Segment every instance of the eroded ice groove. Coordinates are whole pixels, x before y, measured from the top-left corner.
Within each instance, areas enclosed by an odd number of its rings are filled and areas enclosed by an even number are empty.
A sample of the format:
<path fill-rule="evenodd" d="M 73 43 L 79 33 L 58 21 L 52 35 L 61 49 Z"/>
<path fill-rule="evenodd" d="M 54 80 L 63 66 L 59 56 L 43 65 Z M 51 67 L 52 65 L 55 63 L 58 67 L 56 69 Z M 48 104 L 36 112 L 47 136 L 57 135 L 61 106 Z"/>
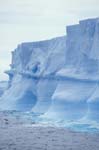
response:
<path fill-rule="evenodd" d="M 93 93 L 91 97 L 89 98 L 87 102 L 88 106 L 88 111 L 86 116 L 89 120 L 90 119 L 98 121 L 97 120 L 99 121 L 99 84 L 98 82 L 96 89 Z"/>
<path fill-rule="evenodd" d="M 53 80 L 46 79 L 44 80 L 40 80 L 37 86 L 37 95 L 38 99 L 36 104 L 34 108 L 33 106 L 33 112 L 38 113 L 44 113 L 51 107 L 52 103 L 52 95 L 53 95 L 57 85 L 57 81 Z"/>
<path fill-rule="evenodd" d="M 1 82 L 0 83 L 0 95 L 1 97 L 4 92 L 8 87 L 8 82 L 7 81 L 3 81 Z"/>
<path fill-rule="evenodd" d="M 45 117 L 55 118 L 59 118 L 68 120 L 82 119 L 80 118 L 84 117 L 88 110 L 88 106 L 87 101 L 91 96 L 94 91 L 95 91 L 97 84 L 97 83 L 90 82 L 90 83 L 73 80 L 66 80 L 64 81 L 60 81 L 52 97 L 52 104 L 50 108 L 46 114 L 45 112 Z"/>
<path fill-rule="evenodd" d="M 34 42 L 20 44 L 12 53 L 12 58 L 11 69 L 5 72 L 9 75 L 9 87 L 4 93 L 0 99 L 0 108 L 4 109 L 8 109 L 12 110 L 12 109 L 24 111 L 32 111 L 36 113 L 43 113 L 43 117 L 48 118 L 53 118 L 69 120 L 70 119 L 76 120 L 84 118 L 99 121 L 99 93 L 98 95 L 99 87 L 99 27 L 99 18 L 89 19 L 81 21 L 76 25 L 68 26 L 66 30 L 67 30 L 67 35 L 62 37 L 56 38 L 50 40 Z"/>
<path fill-rule="evenodd" d="M 0 100 L 0 108 L 4 110 L 14 110 L 27 111 L 31 109 L 32 109 L 32 108 L 35 104 L 37 100 L 36 93 L 36 86 L 35 81 L 31 80 L 32 79 L 27 79 L 19 75 L 15 75 L 15 76 L 12 81 L 11 84 L 11 86 L 7 89 L 3 95 Z"/>

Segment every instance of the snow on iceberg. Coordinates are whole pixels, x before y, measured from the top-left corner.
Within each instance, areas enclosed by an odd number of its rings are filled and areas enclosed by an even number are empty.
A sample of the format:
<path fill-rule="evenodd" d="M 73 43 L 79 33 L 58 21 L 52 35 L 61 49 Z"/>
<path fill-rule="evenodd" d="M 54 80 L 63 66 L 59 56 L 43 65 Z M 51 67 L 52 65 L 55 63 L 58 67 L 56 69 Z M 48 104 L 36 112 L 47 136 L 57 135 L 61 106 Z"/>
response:
<path fill-rule="evenodd" d="M 76 119 L 80 119 L 85 117 L 89 119 L 99 120 L 99 97 L 98 93 L 99 89 L 98 85 L 99 77 L 99 50 L 98 52 L 99 46 L 99 18 L 89 19 L 80 21 L 79 24 L 70 26 L 67 27 L 67 35 L 62 37 L 55 38 L 50 40 L 34 42 L 20 44 L 12 53 L 12 57 L 11 70 L 5 72 L 9 75 L 9 87 L 4 93 L 0 99 L 0 109 L 8 109 L 13 110 L 11 109 L 26 111 L 32 111 L 36 113 L 43 113 L 44 117 L 51 118 Z"/>

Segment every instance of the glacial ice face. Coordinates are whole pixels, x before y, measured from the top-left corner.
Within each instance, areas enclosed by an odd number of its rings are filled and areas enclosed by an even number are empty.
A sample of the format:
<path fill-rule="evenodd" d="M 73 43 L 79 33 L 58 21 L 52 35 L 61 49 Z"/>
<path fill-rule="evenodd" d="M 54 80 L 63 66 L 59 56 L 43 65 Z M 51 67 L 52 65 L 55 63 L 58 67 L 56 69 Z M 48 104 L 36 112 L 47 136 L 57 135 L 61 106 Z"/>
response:
<path fill-rule="evenodd" d="M 92 92 L 92 96 L 87 100 L 88 108 L 87 117 L 90 119 L 99 120 L 99 82 L 96 86 L 96 87 L 93 93 Z"/>
<path fill-rule="evenodd" d="M 14 110 L 18 110 L 23 111 L 23 110 L 27 111 L 31 109 L 32 109 L 33 105 L 35 104 L 37 99 L 36 98 L 36 90 L 35 85 L 36 85 L 34 81 L 30 79 L 23 78 L 22 76 L 18 75 L 15 74 L 15 75 L 12 81 L 11 80 L 11 84 L 10 86 L 4 93 L 1 99 L 0 107 L 3 109 L 12 110 L 12 109 Z"/>
<path fill-rule="evenodd" d="M 61 69 L 64 66 L 65 62 L 65 56 L 66 38 L 64 37 L 55 38 L 55 39 L 39 42 L 27 43 L 23 43 L 23 44 L 18 46 L 18 47 L 12 54 L 12 67 L 10 71 L 6 71 L 6 73 L 8 73 L 10 77 L 10 84 L 9 88 L 4 94 L 1 99 L 1 103 L 2 101 L 1 107 L 5 109 L 28 110 L 32 110 L 32 109 L 35 103 L 36 104 L 34 108 L 35 113 L 36 112 L 46 112 L 49 107 L 51 103 L 51 97 L 54 92 L 55 89 L 57 84 L 56 81 L 53 81 L 49 82 L 49 78 L 45 80 L 41 80 L 43 76 L 55 75 L 57 71 Z M 27 103 L 28 100 L 29 106 Z M 25 105 L 26 106 L 28 107 L 26 109 Z M 8 94 L 9 96 L 8 98 L 7 96 Z M 6 98 L 6 96 L 7 97 L 7 101 Z M 29 95 L 27 94 L 30 93 Z M 31 109 L 30 107 L 31 104 Z"/>
<path fill-rule="evenodd" d="M 99 23 L 99 19 L 89 19 L 81 21 L 77 25 L 67 26 L 67 36 L 56 38 L 50 40 L 20 44 L 12 53 L 12 57 L 11 70 L 5 72 L 10 76 L 9 87 L 4 93 L 0 99 L 0 109 L 12 109 L 26 111 L 32 111 L 36 113 L 43 113 L 44 118 L 55 118 L 73 120 L 84 118 L 88 119 L 99 120 L 99 93 L 98 95 L 99 87 L 98 83 L 99 79 Z"/>
<path fill-rule="evenodd" d="M 81 72 L 85 72 L 90 74 L 99 72 L 99 60 L 98 55 L 99 41 L 99 37 L 98 33 L 99 27 L 98 19 L 87 19 L 89 20 L 79 21 L 81 22 L 77 25 L 75 25 L 67 27 L 67 33 L 66 56 L 66 64 L 70 66 L 68 67 L 75 68 L 76 71 Z"/>
<path fill-rule="evenodd" d="M 52 100 L 52 104 L 50 108 L 46 114 L 45 113 L 45 117 L 53 117 L 55 118 L 60 117 L 62 119 L 66 119 L 71 120 L 75 118 L 75 119 L 79 119 L 83 117 L 84 117 L 88 110 L 87 99 L 89 99 L 91 96 L 96 87 L 96 84 L 91 82 L 89 83 L 82 81 L 84 82 L 77 80 L 79 81 L 68 80 L 68 79 L 64 81 L 60 81 L 53 95 Z"/>
<path fill-rule="evenodd" d="M 38 100 L 36 104 L 33 108 L 33 112 L 38 113 L 45 113 L 49 108 L 52 104 L 52 100 L 50 99 L 52 99 L 52 95 L 53 95 L 57 85 L 57 81 L 48 79 L 44 80 L 41 79 L 37 85 L 37 94 Z"/>
<path fill-rule="evenodd" d="M 59 37 L 61 38 L 57 38 L 50 40 L 38 42 L 24 43 L 18 46 L 18 47 L 12 54 L 12 63 L 13 69 L 20 71 L 24 70 L 35 74 L 35 73 L 39 75 L 42 74 L 48 74 L 53 73 L 60 69 L 61 69 L 65 62 L 65 56 L 66 38 L 64 37 Z M 59 62 L 58 59 L 61 59 Z"/>
<path fill-rule="evenodd" d="M 4 81 L 0 82 L 0 96 L 3 95 L 4 91 L 8 88 L 8 83 L 9 82 Z"/>

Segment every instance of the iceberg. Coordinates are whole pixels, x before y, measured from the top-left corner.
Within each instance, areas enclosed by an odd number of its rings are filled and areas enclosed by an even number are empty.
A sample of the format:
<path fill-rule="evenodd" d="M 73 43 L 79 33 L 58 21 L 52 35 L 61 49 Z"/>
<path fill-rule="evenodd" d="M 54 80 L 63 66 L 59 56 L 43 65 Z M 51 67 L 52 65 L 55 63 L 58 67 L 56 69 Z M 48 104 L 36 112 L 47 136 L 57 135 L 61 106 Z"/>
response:
<path fill-rule="evenodd" d="M 4 92 L 8 87 L 8 82 L 6 81 L 1 81 L 0 84 L 0 96 L 2 96 Z"/>
<path fill-rule="evenodd" d="M 37 113 L 43 114 L 44 118 L 54 118 L 70 120 L 75 120 L 85 118 L 99 121 L 99 76 L 99 21 L 98 17 L 93 19 L 89 19 L 80 21 L 79 24 L 75 25 L 67 26 L 66 31 L 66 36 L 59 37 L 49 40 L 41 41 L 26 43 L 19 44 L 17 48 L 12 52 L 12 58 L 11 69 L 5 72 L 9 75 L 9 86 L 5 91 L 0 98 L 0 110 L 10 110 L 31 111 Z"/>

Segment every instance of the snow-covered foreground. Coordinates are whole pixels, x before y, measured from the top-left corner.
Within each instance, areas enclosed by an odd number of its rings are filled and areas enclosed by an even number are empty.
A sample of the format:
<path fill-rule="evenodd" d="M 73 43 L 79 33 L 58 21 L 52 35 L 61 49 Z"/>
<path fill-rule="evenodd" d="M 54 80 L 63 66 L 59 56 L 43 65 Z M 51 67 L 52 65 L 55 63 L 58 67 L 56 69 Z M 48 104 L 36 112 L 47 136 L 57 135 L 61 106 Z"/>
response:
<path fill-rule="evenodd" d="M 8 112 L 0 112 L 0 150 L 99 150 L 99 133 L 77 132 L 61 127 L 59 127 L 48 125 L 43 125 L 33 121 L 30 121 L 29 117 L 27 117 L 21 113 L 20 112 L 20 116 L 16 113 L 10 114 L 10 116 Z"/>
<path fill-rule="evenodd" d="M 18 124 L 33 124 L 43 126 L 47 126 L 45 127 L 49 126 L 61 128 L 66 128 L 74 131 L 81 132 L 98 133 L 99 133 L 99 122 L 91 120 L 89 120 L 85 118 L 77 120 L 68 120 L 60 118 L 61 119 L 55 118 L 57 119 L 53 118 L 46 118 L 44 114 L 36 114 L 32 112 L 27 112 L 11 111 L 1 111 L 0 114 L 0 119 L 1 123 L 0 125 L 2 126 L 6 124 L 7 122 L 7 124 L 11 125 Z M 6 118 L 9 122 L 9 124 L 7 121 L 6 123 Z"/>

